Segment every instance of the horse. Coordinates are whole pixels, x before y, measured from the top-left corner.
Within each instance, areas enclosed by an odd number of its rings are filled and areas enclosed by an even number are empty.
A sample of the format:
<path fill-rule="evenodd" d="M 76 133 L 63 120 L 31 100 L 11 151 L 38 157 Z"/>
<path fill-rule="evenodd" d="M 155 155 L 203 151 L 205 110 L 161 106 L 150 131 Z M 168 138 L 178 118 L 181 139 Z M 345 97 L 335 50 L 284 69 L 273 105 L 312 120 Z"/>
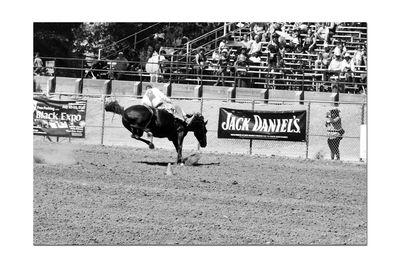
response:
<path fill-rule="evenodd" d="M 154 137 L 161 138 L 168 138 L 174 144 L 177 154 L 177 164 L 183 164 L 182 155 L 183 140 L 189 131 L 193 132 L 200 145 L 203 149 L 207 144 L 206 132 L 207 133 L 206 125 L 208 121 L 204 121 L 204 117 L 199 113 L 196 113 L 186 116 L 190 117 L 190 124 L 176 118 L 169 112 L 163 109 L 159 109 L 145 105 L 134 105 L 127 108 L 126 109 L 119 104 L 117 100 L 106 102 L 104 106 L 105 111 L 114 113 L 122 116 L 122 123 L 127 130 L 131 132 L 131 137 L 147 144 L 150 149 L 154 149 L 154 144 L 146 139 L 141 138 L 144 132 L 151 132 Z"/>

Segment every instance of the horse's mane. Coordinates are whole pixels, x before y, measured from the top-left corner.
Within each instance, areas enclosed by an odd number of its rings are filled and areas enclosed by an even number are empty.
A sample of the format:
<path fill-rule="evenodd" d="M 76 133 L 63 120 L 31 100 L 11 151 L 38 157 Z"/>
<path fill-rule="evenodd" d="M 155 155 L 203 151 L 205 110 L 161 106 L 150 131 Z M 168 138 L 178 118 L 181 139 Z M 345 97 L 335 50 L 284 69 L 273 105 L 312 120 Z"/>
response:
<path fill-rule="evenodd" d="M 202 124 L 206 123 L 202 114 L 198 112 L 197 112 L 187 116 L 191 118 L 190 123 L 188 126 L 190 128 L 197 127 L 201 124 Z"/>

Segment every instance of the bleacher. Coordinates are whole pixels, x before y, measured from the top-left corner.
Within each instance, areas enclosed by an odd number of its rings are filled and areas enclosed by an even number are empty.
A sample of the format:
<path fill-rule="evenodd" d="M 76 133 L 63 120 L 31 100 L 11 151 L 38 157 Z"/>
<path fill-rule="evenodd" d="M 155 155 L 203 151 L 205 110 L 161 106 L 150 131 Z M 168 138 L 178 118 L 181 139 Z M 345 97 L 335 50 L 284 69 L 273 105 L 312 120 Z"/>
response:
<path fill-rule="evenodd" d="M 231 50 L 230 59 L 230 66 L 224 80 L 226 86 L 238 86 L 237 81 L 244 81 L 244 86 L 252 88 L 286 90 L 327 91 L 332 90 L 334 84 L 341 84 L 340 89 L 346 92 L 356 93 L 361 91 L 365 93 L 366 83 L 367 66 L 355 66 L 354 83 L 342 82 L 342 75 L 328 73 L 326 69 L 315 69 L 315 62 L 319 53 L 324 51 L 324 41 L 318 39 L 315 50 L 300 53 L 290 51 L 285 53 L 278 67 L 268 65 L 268 42 L 262 41 L 262 52 L 259 63 L 250 62 L 246 76 L 238 77 L 233 65 L 235 56 L 239 51 L 241 46 L 240 41 L 245 34 L 249 35 L 252 31 L 250 23 L 244 23 L 244 27 L 237 27 L 235 23 L 229 23 L 229 28 L 219 27 L 203 35 L 190 40 L 188 44 L 171 48 L 172 54 L 166 56 L 167 62 L 159 74 L 161 80 L 181 83 L 214 85 L 217 80 L 217 64 L 212 63 L 199 74 L 195 66 L 195 56 L 198 47 L 207 47 L 206 56 L 211 63 L 211 61 L 211 54 L 223 38 L 229 36 L 228 46 Z M 332 50 L 339 41 L 344 44 L 349 54 L 353 56 L 360 45 L 365 45 L 367 38 L 367 26 L 356 26 L 343 23 L 338 26 L 328 47 Z M 150 74 L 142 70 L 126 74 L 133 79 L 149 79 Z M 287 23 L 283 25 L 289 35 L 296 24 Z M 307 23 L 309 29 L 314 31 L 318 28 L 314 24 Z M 101 71 L 106 77 L 109 68 Z M 301 36 L 306 37 L 305 32 L 301 32 Z M 146 65 L 145 61 L 141 61 L 140 65 Z M 61 70 L 63 66 L 57 66 L 57 69 Z M 287 40 L 287 45 L 291 42 Z"/>
<path fill-rule="evenodd" d="M 267 46 L 266 42 L 263 43 L 261 59 L 261 64 L 251 64 L 249 73 L 251 81 L 255 81 L 251 84 L 255 87 L 292 90 L 291 89 L 297 90 L 300 89 L 318 91 L 322 85 L 327 84 L 331 81 L 326 79 L 327 70 L 315 69 L 315 62 L 318 53 L 324 51 L 322 40 L 318 40 L 316 46 L 314 53 L 286 53 L 283 59 L 282 67 L 279 71 L 266 72 L 267 61 L 268 57 Z M 332 37 L 333 41 L 328 48 L 333 49 L 337 43 L 342 42 L 345 46 L 349 54 L 353 56 L 360 45 L 365 45 L 367 38 L 367 27 L 359 27 L 339 25 L 335 33 Z M 357 81 L 361 80 L 361 75 L 367 73 L 367 66 L 356 66 L 356 71 L 353 78 Z M 345 84 L 343 90 L 346 92 L 356 92 L 359 88 L 357 83 L 351 85 Z M 294 28 L 294 23 L 289 23 L 284 26 L 289 33 Z M 241 34 L 237 32 L 232 36 L 236 40 L 240 39 Z M 248 33 L 252 30 L 248 28 L 241 30 L 241 33 Z M 337 81 L 341 76 L 336 77 L 332 75 L 331 79 Z M 316 30 L 315 25 L 308 25 L 311 29 Z M 363 91 L 365 91 L 365 85 L 363 85 Z"/>

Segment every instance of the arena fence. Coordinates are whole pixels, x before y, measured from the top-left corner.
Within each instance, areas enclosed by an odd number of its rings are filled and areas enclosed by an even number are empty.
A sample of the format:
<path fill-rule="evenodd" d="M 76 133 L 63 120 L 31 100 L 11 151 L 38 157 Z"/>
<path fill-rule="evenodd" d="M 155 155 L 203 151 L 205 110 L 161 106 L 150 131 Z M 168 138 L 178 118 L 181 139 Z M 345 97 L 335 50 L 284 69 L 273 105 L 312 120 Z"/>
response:
<path fill-rule="evenodd" d="M 208 121 L 207 127 L 208 131 L 207 137 L 208 143 L 207 148 L 201 148 L 202 152 L 230 153 L 294 157 L 312 159 L 330 159 L 330 151 L 327 144 L 327 138 L 325 126 L 326 114 L 334 105 L 341 109 L 342 125 L 346 131 L 340 144 L 341 160 L 348 161 L 361 161 L 360 152 L 366 144 L 361 144 L 361 125 L 366 125 L 367 107 L 367 102 L 346 102 L 318 101 L 305 100 L 300 103 L 294 100 L 276 99 L 269 99 L 267 104 L 262 100 L 245 98 L 241 99 L 219 98 L 171 97 L 175 105 L 181 106 L 186 113 L 201 112 Z M 297 142 L 265 140 L 229 139 L 217 139 L 219 107 L 227 108 L 263 111 L 296 110 L 307 110 L 308 121 L 306 137 L 306 142 Z M 129 133 L 123 126 L 119 115 L 105 112 L 104 103 L 111 95 L 91 94 L 54 93 L 48 96 L 58 99 L 73 98 L 87 100 L 86 129 L 86 138 L 80 139 L 56 138 L 61 142 L 83 142 L 88 144 L 119 145 L 147 148 L 145 144 L 131 138 Z M 141 97 L 132 95 L 114 95 L 111 97 L 118 100 L 122 106 L 126 107 L 140 103 Z M 196 151 L 201 150 L 193 134 L 189 133 L 186 137 L 184 143 L 183 151 Z M 173 144 L 165 138 L 164 139 L 154 138 L 154 143 L 157 148 L 174 149 Z M 44 138 L 38 136 L 34 138 Z"/>
<path fill-rule="evenodd" d="M 172 55 L 166 62 L 150 62 L 145 63 L 138 61 L 126 61 L 130 64 L 141 67 L 135 71 L 131 70 L 117 71 L 113 69 L 118 60 L 102 60 L 88 59 L 43 57 L 44 62 L 52 62 L 52 67 L 47 69 L 50 75 L 64 77 L 103 79 L 112 79 L 116 78 L 114 74 L 119 73 L 121 76 L 121 80 L 146 82 L 164 82 L 190 84 L 233 86 L 255 88 L 286 90 L 317 91 L 323 91 L 349 93 L 367 93 L 366 70 L 357 70 L 348 77 L 343 73 L 333 72 L 326 69 L 321 69 L 298 67 L 274 67 L 268 66 L 263 63 L 255 63 L 250 65 L 246 68 L 236 68 L 230 65 L 225 71 L 220 73 L 218 67 L 215 63 L 211 63 L 205 68 L 199 69 L 194 63 L 194 56 L 190 55 L 188 60 L 186 56 Z M 144 64 L 150 72 L 144 71 Z M 97 64 L 102 67 L 94 67 Z M 154 69 L 153 73 L 150 69 Z"/>

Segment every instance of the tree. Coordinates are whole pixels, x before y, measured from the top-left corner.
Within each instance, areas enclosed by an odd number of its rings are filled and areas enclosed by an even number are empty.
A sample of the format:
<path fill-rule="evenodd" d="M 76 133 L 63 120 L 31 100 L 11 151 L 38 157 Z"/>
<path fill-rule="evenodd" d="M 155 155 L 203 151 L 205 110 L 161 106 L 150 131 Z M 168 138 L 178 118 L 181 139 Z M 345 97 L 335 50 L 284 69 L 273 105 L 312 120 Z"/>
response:
<path fill-rule="evenodd" d="M 53 57 L 69 57 L 73 56 L 71 47 L 72 47 L 73 34 L 72 30 L 80 25 L 82 23 L 34 23 L 34 52 L 39 52 L 42 56 Z"/>
<path fill-rule="evenodd" d="M 77 28 L 73 30 L 74 39 L 73 48 L 74 53 L 82 55 L 96 57 L 98 52 L 101 48 L 103 56 L 112 54 L 113 52 L 126 50 L 133 47 L 133 34 L 152 24 L 152 23 L 98 23 L 83 23 Z"/>

